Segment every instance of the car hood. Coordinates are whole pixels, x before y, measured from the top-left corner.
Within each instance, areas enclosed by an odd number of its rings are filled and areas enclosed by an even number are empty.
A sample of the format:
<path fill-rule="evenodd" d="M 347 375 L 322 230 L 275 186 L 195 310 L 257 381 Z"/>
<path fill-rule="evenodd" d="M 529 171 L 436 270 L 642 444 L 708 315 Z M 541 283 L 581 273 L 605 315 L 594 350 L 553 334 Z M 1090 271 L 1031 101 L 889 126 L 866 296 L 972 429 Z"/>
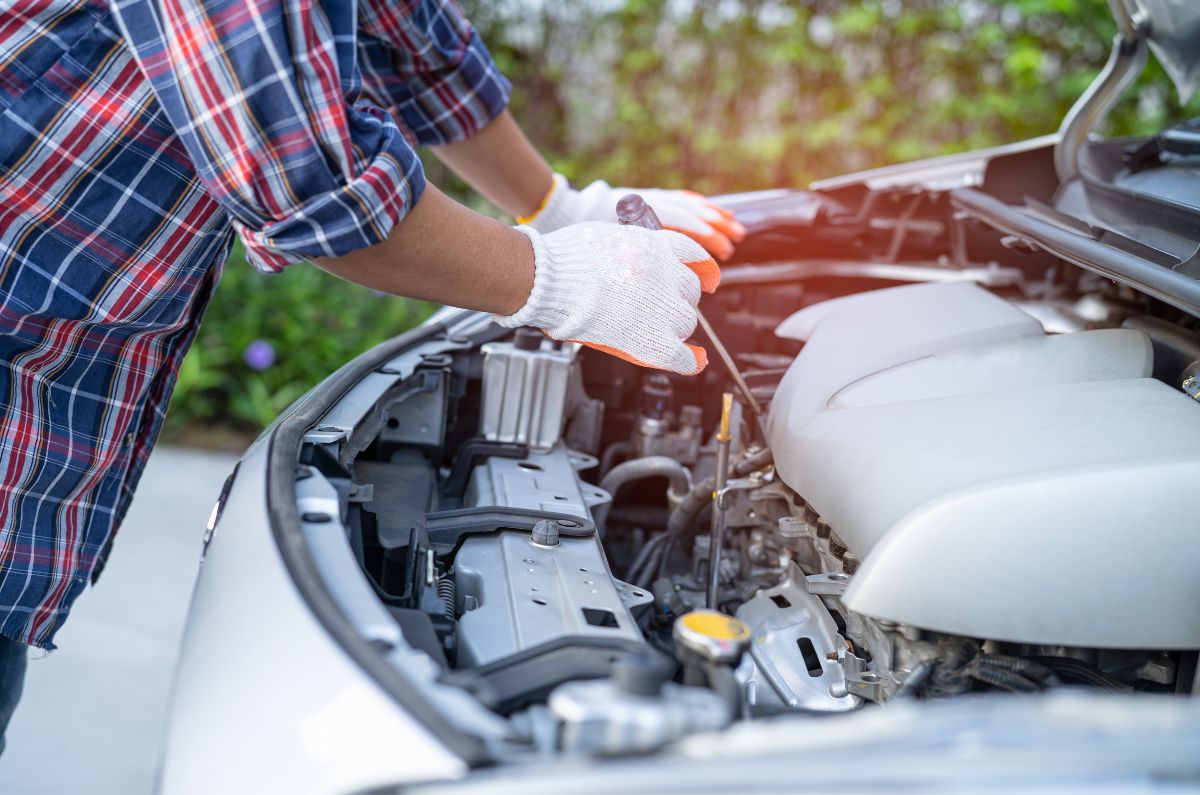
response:
<path fill-rule="evenodd" d="M 1135 19 L 1140 18 L 1148 22 L 1147 38 L 1151 49 L 1173 81 L 1182 102 L 1187 102 L 1200 85 L 1200 4 L 1192 0 L 1119 0 Z"/>

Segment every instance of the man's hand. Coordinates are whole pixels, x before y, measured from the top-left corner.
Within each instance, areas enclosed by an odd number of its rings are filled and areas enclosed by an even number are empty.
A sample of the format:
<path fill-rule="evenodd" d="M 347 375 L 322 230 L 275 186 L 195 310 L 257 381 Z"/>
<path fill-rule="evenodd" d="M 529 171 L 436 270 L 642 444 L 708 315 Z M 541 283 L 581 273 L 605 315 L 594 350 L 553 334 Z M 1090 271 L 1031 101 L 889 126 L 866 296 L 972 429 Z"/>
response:
<path fill-rule="evenodd" d="M 341 257 L 316 260 L 320 267 L 347 280 L 379 290 L 493 313 L 501 326 L 535 325 L 557 339 L 578 341 L 640 365 L 683 373 L 698 373 L 707 363 L 704 349 L 684 344 L 697 324 L 696 306 L 702 291 L 713 292 L 721 277 L 715 261 L 697 244 L 679 233 L 603 223 L 580 224 L 544 235 L 528 227 L 513 228 L 464 208 L 429 185 L 419 203 L 393 230 L 385 242 Z"/>
<path fill-rule="evenodd" d="M 495 319 L 503 327 L 536 326 L 555 339 L 577 341 L 642 366 L 689 374 L 699 373 L 707 363 L 705 349 L 684 343 L 696 328 L 696 307 L 702 291 L 712 293 L 721 279 L 717 264 L 697 243 L 678 233 L 596 222 L 576 224 L 544 235 L 527 226 L 517 228 L 532 241 L 535 264 L 534 286 L 525 305 L 517 313 Z"/>
<path fill-rule="evenodd" d="M 506 110 L 482 131 L 470 139 L 435 149 L 437 156 L 457 174 L 503 210 L 514 215 L 519 223 L 528 225 L 545 234 L 570 225 L 590 221 L 616 222 L 615 207 L 619 198 L 636 190 L 611 186 L 598 180 L 582 190 L 572 189 L 564 177 L 552 171 Z M 665 228 L 685 234 L 698 242 L 719 259 L 726 259 L 732 254 L 734 245 L 745 237 L 745 229 L 729 211 L 714 204 L 699 194 L 682 190 L 636 189 L 638 193 L 654 208 Z"/>
<path fill-rule="evenodd" d="M 699 243 L 718 259 L 726 259 L 733 253 L 734 243 L 744 239 L 745 229 L 729 211 L 714 204 L 699 194 L 680 190 L 638 189 L 636 190 L 655 211 L 666 229 L 681 232 Z M 594 182 L 582 190 L 574 190 L 560 174 L 554 174 L 554 186 L 543 201 L 543 206 L 531 216 L 517 219 L 543 233 L 554 231 L 573 224 L 589 221 L 616 222 L 615 205 L 621 197 L 635 190 L 631 188 L 614 188 L 602 181 Z"/>

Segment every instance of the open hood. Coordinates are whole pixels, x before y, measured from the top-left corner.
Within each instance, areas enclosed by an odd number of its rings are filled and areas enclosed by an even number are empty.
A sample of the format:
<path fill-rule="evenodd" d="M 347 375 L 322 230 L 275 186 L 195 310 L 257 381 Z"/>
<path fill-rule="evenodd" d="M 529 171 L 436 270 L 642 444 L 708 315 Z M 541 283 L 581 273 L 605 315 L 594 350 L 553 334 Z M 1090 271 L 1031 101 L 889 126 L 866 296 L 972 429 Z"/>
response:
<path fill-rule="evenodd" d="M 1182 102 L 1186 103 L 1200 85 L 1200 4 L 1191 0 L 1119 0 L 1135 20 L 1141 20 L 1146 29 L 1145 34 L 1151 49 L 1173 81 Z"/>

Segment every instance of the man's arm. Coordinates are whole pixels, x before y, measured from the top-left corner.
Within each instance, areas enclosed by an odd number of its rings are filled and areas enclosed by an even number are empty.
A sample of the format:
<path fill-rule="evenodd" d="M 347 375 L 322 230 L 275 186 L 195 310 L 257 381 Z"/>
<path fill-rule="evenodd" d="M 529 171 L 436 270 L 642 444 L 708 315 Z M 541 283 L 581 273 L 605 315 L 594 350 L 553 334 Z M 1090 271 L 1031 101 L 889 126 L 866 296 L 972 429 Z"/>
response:
<path fill-rule="evenodd" d="M 585 221 L 614 221 L 617 199 L 631 189 L 613 188 L 603 182 L 596 182 L 581 191 L 572 188 L 562 176 L 556 175 L 525 136 L 509 112 L 505 110 L 471 138 L 433 147 L 432 151 L 454 172 L 501 209 L 541 232 L 547 232 Z M 690 191 L 640 190 L 657 212 L 665 228 L 680 232 L 697 241 L 718 258 L 725 259 L 732 254 L 735 242 L 742 240 L 746 231 L 730 212 Z"/>
<path fill-rule="evenodd" d="M 420 201 L 394 229 L 384 242 L 334 258 L 318 258 L 313 261 L 325 271 L 372 289 L 504 315 L 516 313 L 528 299 L 534 280 L 534 252 L 528 237 L 502 223 L 472 211 L 445 196 L 432 185 L 427 185 Z"/>
<path fill-rule="evenodd" d="M 714 289 L 720 273 L 703 249 L 682 235 L 605 223 L 581 224 L 544 234 L 527 225 L 513 229 L 455 204 L 425 182 L 421 164 L 394 117 L 377 106 L 355 100 L 356 86 L 343 82 L 343 67 L 354 62 L 353 38 L 331 35 L 367 21 L 401 41 L 415 37 L 431 44 L 400 51 L 412 79 L 392 113 L 402 116 L 414 141 L 442 145 L 477 137 L 459 159 L 503 206 L 516 210 L 540 199 L 544 164 L 508 119 L 484 135 L 507 101 L 507 87 L 481 43 L 449 0 L 423 0 L 415 5 L 390 3 L 313 5 L 300 0 L 263 4 L 248 0 L 113 0 L 118 21 L 208 192 L 228 210 L 253 265 L 271 271 L 307 260 L 353 282 L 385 291 L 492 312 L 500 325 L 539 327 L 557 339 L 577 340 L 643 365 L 694 374 L 704 367 L 704 351 L 683 342 L 694 330 L 700 291 Z M 510 168 L 541 176 L 505 187 Z M 479 164 L 493 157 L 507 164 L 485 169 Z"/>
<path fill-rule="evenodd" d="M 438 144 L 473 136 L 505 108 L 509 89 L 484 46 L 450 0 L 415 0 L 411 2 L 316 3 L 296 0 L 263 3 L 252 0 L 112 0 L 117 22 L 209 194 L 227 209 L 252 265 L 268 272 L 316 258 L 334 259 L 388 242 L 394 228 L 419 201 L 426 184 L 421 163 L 395 116 L 359 96 L 355 27 L 369 25 L 374 33 L 360 38 L 404 44 L 412 51 L 395 51 L 407 66 L 406 94 L 392 107 L 419 141 Z"/>
<path fill-rule="evenodd" d="M 706 365 L 706 353 L 701 347 L 685 343 L 696 326 L 696 305 L 702 291 L 712 292 L 720 278 L 716 264 L 697 243 L 677 233 L 604 223 L 584 223 L 543 235 L 527 225 L 514 229 L 460 206 L 429 185 L 420 201 L 382 243 L 338 257 L 315 259 L 320 267 L 342 278 L 380 290 L 492 312 L 495 322 L 508 327 L 527 325 L 542 329 L 554 339 L 577 341 L 639 365 L 695 374 Z"/>
<path fill-rule="evenodd" d="M 477 191 L 503 211 L 517 217 L 534 215 L 553 186 L 553 171 L 526 136 L 506 109 L 482 130 L 466 140 L 432 148 L 442 162 Z"/>

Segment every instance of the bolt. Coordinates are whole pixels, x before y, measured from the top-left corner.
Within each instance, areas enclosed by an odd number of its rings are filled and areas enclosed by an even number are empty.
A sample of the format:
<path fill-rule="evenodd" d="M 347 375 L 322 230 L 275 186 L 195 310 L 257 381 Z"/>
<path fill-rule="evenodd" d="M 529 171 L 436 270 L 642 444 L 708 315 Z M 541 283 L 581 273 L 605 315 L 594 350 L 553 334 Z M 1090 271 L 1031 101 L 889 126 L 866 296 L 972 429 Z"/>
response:
<path fill-rule="evenodd" d="M 532 543 L 541 546 L 550 547 L 559 545 L 559 532 L 557 523 L 545 520 L 540 520 L 534 526 L 532 530 L 531 539 Z"/>

